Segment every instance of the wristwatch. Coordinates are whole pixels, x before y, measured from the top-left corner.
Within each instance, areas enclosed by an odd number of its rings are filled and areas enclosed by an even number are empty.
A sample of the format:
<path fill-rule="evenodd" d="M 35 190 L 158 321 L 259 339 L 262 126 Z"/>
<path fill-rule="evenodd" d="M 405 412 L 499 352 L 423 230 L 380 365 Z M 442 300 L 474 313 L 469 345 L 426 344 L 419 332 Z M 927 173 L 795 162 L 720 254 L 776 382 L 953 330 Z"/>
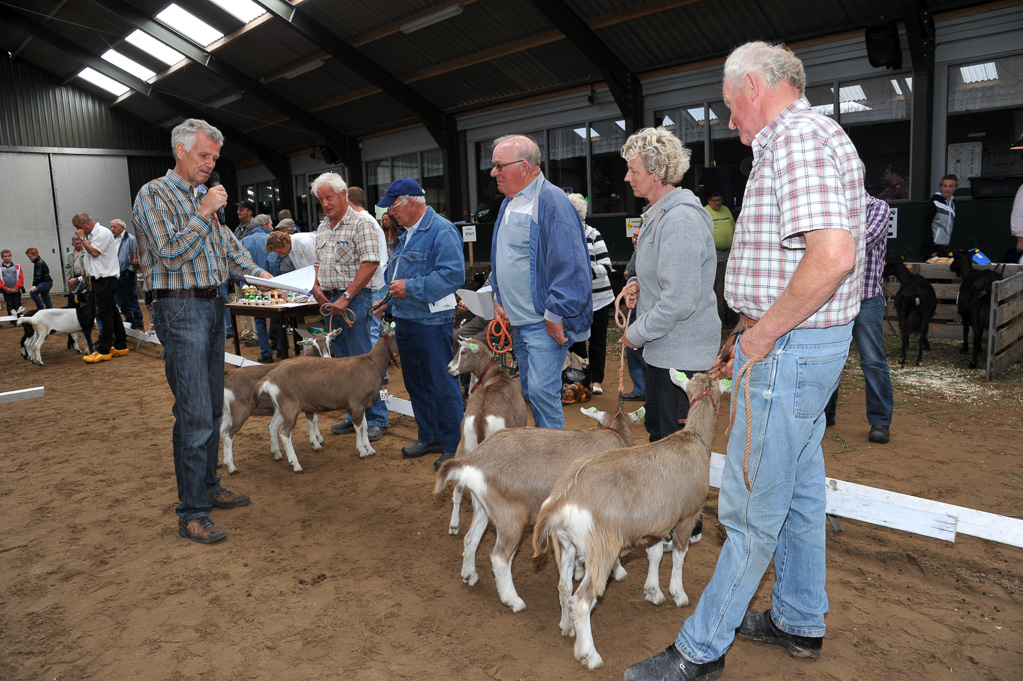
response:
<path fill-rule="evenodd" d="M 340 296 L 346 300 L 350 300 L 350 297 L 347 291 L 343 291 Z"/>

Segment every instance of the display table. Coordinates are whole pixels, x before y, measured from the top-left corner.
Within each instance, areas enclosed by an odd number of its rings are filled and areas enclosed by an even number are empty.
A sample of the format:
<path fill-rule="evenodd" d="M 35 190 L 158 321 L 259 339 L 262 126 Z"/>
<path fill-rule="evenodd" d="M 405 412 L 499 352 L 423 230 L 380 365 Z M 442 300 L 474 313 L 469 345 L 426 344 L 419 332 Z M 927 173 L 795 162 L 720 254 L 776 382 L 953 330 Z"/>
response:
<path fill-rule="evenodd" d="M 288 320 L 309 316 L 320 316 L 320 305 L 314 301 L 303 303 L 288 303 L 276 305 L 254 305 L 243 303 L 228 303 L 225 308 L 231 313 L 235 354 L 241 355 L 239 339 L 239 326 L 237 322 L 237 316 L 247 316 L 266 319 L 276 319 L 280 321 L 281 327 L 286 332 Z M 298 343 L 300 339 L 297 334 L 293 334 L 293 343 L 296 356 L 300 351 Z M 288 355 L 288 343 L 284 343 L 280 351 L 286 359 Z"/>

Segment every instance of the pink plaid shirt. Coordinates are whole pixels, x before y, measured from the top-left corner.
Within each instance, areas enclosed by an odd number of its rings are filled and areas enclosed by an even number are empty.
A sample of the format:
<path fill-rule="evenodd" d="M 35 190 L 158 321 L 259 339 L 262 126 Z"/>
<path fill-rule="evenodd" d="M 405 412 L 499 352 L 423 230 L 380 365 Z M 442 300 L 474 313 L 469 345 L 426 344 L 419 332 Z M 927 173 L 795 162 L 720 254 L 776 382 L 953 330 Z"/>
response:
<path fill-rule="evenodd" d="M 819 229 L 843 229 L 854 234 L 857 251 L 855 269 L 842 282 L 828 302 L 796 328 L 822 328 L 851 322 L 858 313 L 865 261 L 865 195 L 856 148 L 838 123 L 827 117 L 812 112 L 803 98 L 788 107 L 755 137 L 752 144 L 754 164 L 745 192 L 742 210 L 737 223 L 725 278 L 725 296 L 729 306 L 755 320 L 759 320 L 787 286 L 806 250 L 804 233 Z"/>
<path fill-rule="evenodd" d="M 318 227 L 316 234 L 316 264 L 318 268 L 318 282 L 322 289 L 329 291 L 340 291 L 345 289 L 353 282 L 362 263 L 369 261 L 380 263 L 381 257 L 374 220 L 366 214 L 358 213 L 349 205 L 347 211 L 336 225 L 332 225 L 330 219 L 325 217 Z"/>

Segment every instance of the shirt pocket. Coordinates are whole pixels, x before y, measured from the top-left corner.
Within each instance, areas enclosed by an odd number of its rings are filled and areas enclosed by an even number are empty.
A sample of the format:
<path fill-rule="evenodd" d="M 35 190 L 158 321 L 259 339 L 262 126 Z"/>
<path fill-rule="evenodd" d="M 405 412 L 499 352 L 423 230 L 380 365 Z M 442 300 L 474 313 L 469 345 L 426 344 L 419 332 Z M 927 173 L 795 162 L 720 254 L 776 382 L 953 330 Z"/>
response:
<path fill-rule="evenodd" d="M 530 249 L 531 217 L 528 213 L 517 213 L 513 212 L 508 215 L 508 222 L 502 229 L 508 229 L 508 244 L 517 254 L 528 254 Z"/>
<path fill-rule="evenodd" d="M 428 273 L 427 270 L 429 258 L 429 252 L 422 250 L 406 250 L 402 252 L 400 259 L 400 269 L 394 274 L 398 278 L 410 278 L 422 276 Z"/>

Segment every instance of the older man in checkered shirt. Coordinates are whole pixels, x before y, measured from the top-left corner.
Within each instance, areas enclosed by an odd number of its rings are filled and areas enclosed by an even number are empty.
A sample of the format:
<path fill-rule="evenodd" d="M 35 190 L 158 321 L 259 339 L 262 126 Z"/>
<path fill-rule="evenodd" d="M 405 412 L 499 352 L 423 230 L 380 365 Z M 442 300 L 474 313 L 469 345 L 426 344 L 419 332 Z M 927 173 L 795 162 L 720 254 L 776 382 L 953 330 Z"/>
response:
<path fill-rule="evenodd" d="M 318 303 L 331 305 L 331 313 L 325 320 L 330 327 L 345 329 L 332 342 L 333 357 L 348 357 L 369 353 L 372 349 L 371 326 L 376 320 L 371 313 L 372 291 L 367 287 L 386 254 L 381 255 L 376 233 L 376 224 L 372 218 L 353 209 L 347 198 L 347 185 L 337 173 L 323 173 L 312 183 L 312 190 L 322 205 L 325 215 L 316 232 L 316 260 L 317 284 L 312 291 Z M 388 417 L 386 405 L 378 398 L 365 414 L 369 442 L 379 440 L 387 430 Z M 331 427 L 332 432 L 340 434 L 353 433 L 356 427 L 349 418 Z M 350 327 L 344 318 L 352 319 L 353 314 L 355 319 Z"/>
<path fill-rule="evenodd" d="M 856 149 L 837 122 L 811 111 L 803 96 L 805 76 L 801 62 L 785 47 L 750 42 L 734 50 L 724 65 L 723 97 L 731 112 L 729 124 L 753 150 L 754 161 L 726 272 L 725 299 L 751 324 L 715 363 L 711 374 L 735 376 L 732 405 L 735 416 L 719 496 L 719 520 L 728 532 L 714 574 L 675 641 L 662 652 L 627 669 L 625 679 L 718 679 L 734 636 L 780 645 L 796 657 L 817 657 L 820 653 L 828 601 L 825 592 L 825 473 L 821 443 L 825 428 L 824 408 L 846 361 L 864 273 L 864 190 Z M 773 557 L 776 575 L 771 609 L 763 612 L 746 611 Z M 747 412 L 752 428 L 746 464 Z M 743 394 L 747 375 L 749 404 Z"/>

